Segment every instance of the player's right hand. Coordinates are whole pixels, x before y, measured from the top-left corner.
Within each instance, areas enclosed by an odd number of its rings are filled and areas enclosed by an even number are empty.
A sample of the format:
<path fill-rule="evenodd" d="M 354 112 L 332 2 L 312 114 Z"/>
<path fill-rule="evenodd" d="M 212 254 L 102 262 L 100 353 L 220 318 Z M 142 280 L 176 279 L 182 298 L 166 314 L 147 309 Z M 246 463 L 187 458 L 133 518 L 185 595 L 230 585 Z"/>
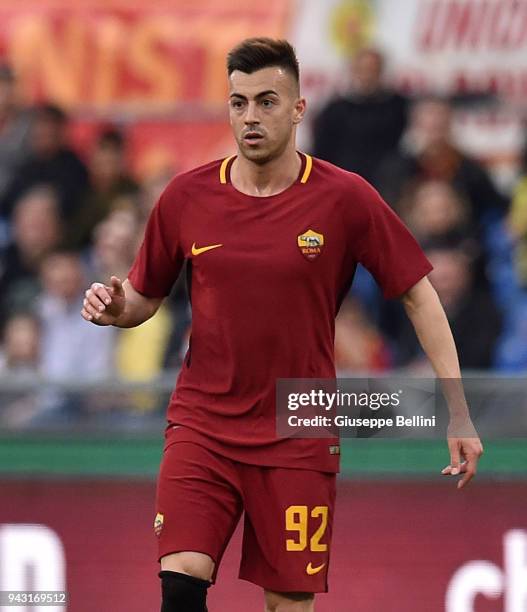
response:
<path fill-rule="evenodd" d="M 84 319 L 98 325 L 113 325 L 119 317 L 124 311 L 126 299 L 125 294 L 121 280 L 115 276 L 111 276 L 111 286 L 107 286 L 101 283 L 93 283 L 85 293 L 81 315 Z"/>

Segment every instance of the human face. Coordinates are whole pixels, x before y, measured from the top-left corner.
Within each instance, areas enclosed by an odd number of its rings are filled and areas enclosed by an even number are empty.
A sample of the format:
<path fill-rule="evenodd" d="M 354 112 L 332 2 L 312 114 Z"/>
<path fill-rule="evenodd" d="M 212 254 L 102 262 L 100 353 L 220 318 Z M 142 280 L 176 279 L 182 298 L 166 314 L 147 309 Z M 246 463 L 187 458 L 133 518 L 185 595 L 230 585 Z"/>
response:
<path fill-rule="evenodd" d="M 240 154 L 247 159 L 258 164 L 264 164 L 279 157 L 290 146 L 294 147 L 296 126 L 303 118 L 305 111 L 305 100 L 299 96 L 298 85 L 294 77 L 286 70 L 280 67 L 268 67 L 249 74 L 236 70 L 229 76 L 229 111 L 230 121 Z"/>
<path fill-rule="evenodd" d="M 39 329 L 36 320 L 30 316 L 26 315 L 16 315 L 7 321 L 5 332 L 5 353 L 8 364 L 12 366 L 35 365 L 38 360 L 39 348 Z"/>
<path fill-rule="evenodd" d="M 410 225 L 423 237 L 442 234 L 462 227 L 464 223 L 464 212 L 463 203 L 449 184 L 437 181 L 430 181 L 425 183 L 417 190 L 410 214 Z"/>
<path fill-rule="evenodd" d="M 15 208 L 13 220 L 13 232 L 16 243 L 23 258 L 29 261 L 34 261 L 57 246 L 61 238 L 61 228 L 57 201 L 52 194 L 34 192 L 28 194 L 19 201 Z"/>
<path fill-rule="evenodd" d="M 46 116 L 37 116 L 34 121 L 31 130 L 31 148 L 39 157 L 46 157 L 55 155 L 64 144 L 65 138 L 65 126 L 56 121 Z"/>
<path fill-rule="evenodd" d="M 447 142 L 450 138 L 450 134 L 452 118 L 451 108 L 445 103 L 441 101 L 429 100 L 416 103 L 412 111 L 410 128 L 414 135 L 416 143 L 421 150 L 440 144 Z"/>
<path fill-rule="evenodd" d="M 430 250 L 426 254 L 434 268 L 430 274 L 430 281 L 436 290 L 443 305 L 447 309 L 454 307 L 470 289 L 471 281 L 471 274 L 469 261 L 465 255 L 455 250 Z"/>
<path fill-rule="evenodd" d="M 382 67 L 382 57 L 377 52 L 365 50 L 357 56 L 353 65 L 353 74 L 356 91 L 363 95 L 370 95 L 376 92 L 381 87 Z"/>
<path fill-rule="evenodd" d="M 122 173 L 124 168 L 123 152 L 117 147 L 101 145 L 95 149 L 91 159 L 90 169 L 95 182 L 105 185 L 110 184 L 114 181 L 118 180 Z"/>
<path fill-rule="evenodd" d="M 41 281 L 45 291 L 49 294 L 60 299 L 70 303 L 78 299 L 82 294 L 82 290 L 85 280 L 82 266 L 79 257 L 75 255 L 57 253 L 51 255 L 44 261 L 41 271 Z"/>

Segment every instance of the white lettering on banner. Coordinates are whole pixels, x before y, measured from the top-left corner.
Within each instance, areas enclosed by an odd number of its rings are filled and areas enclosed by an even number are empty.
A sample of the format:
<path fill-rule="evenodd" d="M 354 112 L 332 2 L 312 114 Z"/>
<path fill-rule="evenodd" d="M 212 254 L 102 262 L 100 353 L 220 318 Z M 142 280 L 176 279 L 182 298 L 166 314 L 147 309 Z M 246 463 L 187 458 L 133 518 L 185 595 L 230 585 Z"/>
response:
<path fill-rule="evenodd" d="M 502 594 L 503 586 L 503 578 L 501 570 L 495 565 L 487 561 L 473 561 L 466 564 L 455 573 L 449 584 L 446 597 L 446 612 L 474 612 L 473 606 L 475 598 L 478 594 L 482 594 L 490 598 L 497 598 Z"/>
<path fill-rule="evenodd" d="M 505 579 L 506 583 L 505 588 L 506 595 L 505 608 L 505 612 L 518 612 L 527 610 L 527 532 L 518 530 L 507 532 L 505 539 L 505 549 L 504 554 L 505 572 Z"/>
<path fill-rule="evenodd" d="M 474 600 L 478 594 L 495 599 L 504 594 L 504 612 L 525 612 L 527 608 L 527 532 L 520 530 L 511 530 L 504 535 L 504 572 L 496 564 L 486 561 L 472 561 L 466 564 L 456 571 L 448 586 L 446 596 L 446 612 L 474 612 Z"/>
<path fill-rule="evenodd" d="M 44 525 L 36 524 L 5 524 L 0 526 L 0 591 L 24 591 L 28 590 L 43 591 L 66 591 L 65 570 L 65 554 L 60 538 L 52 529 Z M 63 605 L 59 606 L 47 606 L 33 606 L 33 612 L 66 612 L 67 608 Z M 0 606 L 0 612 L 12 612 L 12 607 Z"/>

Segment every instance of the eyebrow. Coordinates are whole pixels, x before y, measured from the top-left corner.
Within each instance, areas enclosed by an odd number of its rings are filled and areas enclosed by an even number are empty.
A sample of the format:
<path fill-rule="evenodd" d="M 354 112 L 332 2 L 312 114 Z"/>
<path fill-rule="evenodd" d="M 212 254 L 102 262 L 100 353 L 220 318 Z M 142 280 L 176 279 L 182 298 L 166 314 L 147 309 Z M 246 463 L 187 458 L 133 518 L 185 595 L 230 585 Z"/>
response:
<path fill-rule="evenodd" d="M 279 94 L 274 90 L 267 90 L 256 94 L 255 99 L 261 98 L 270 95 L 274 95 L 279 98 Z M 230 98 L 236 97 L 247 101 L 247 97 L 241 94 L 235 92 L 229 95 Z"/>

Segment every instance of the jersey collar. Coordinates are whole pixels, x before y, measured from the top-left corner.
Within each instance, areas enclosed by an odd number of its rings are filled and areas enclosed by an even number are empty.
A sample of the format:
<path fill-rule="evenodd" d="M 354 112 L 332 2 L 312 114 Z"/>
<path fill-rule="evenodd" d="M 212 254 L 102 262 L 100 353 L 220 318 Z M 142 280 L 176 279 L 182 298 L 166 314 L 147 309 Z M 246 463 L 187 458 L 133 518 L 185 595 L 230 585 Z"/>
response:
<path fill-rule="evenodd" d="M 312 170 L 313 160 L 311 156 L 300 151 L 299 152 L 302 161 L 299 174 L 297 181 L 303 184 L 307 183 Z M 230 181 L 230 170 L 233 162 L 237 155 L 232 155 L 222 160 L 221 165 L 220 164 L 219 179 L 221 184 L 228 184 Z"/>

